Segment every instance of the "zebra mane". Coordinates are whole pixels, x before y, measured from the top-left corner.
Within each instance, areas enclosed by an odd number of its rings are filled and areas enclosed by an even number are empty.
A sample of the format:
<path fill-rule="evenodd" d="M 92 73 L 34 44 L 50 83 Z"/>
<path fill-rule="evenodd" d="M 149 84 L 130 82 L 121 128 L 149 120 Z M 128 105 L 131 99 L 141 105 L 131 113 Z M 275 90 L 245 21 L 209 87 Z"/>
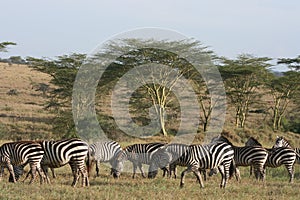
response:
<path fill-rule="evenodd" d="M 224 136 L 220 135 L 218 136 L 213 138 L 211 142 L 223 142 L 227 143 L 232 146 L 234 145 Z"/>
<path fill-rule="evenodd" d="M 258 141 L 258 140 L 253 137 L 251 137 L 247 140 L 246 144 L 249 142 L 251 142 L 258 146 L 262 146 L 263 145 L 259 142 Z"/>

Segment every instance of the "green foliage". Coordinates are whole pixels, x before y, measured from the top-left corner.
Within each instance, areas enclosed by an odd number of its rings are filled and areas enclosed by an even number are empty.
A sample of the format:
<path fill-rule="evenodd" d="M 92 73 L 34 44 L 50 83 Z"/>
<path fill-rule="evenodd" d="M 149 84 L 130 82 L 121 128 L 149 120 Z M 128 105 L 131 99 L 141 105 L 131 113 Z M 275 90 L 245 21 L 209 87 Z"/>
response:
<path fill-rule="evenodd" d="M 270 73 L 268 70 L 270 58 L 262 57 L 255 57 L 251 55 L 243 55 L 238 56 L 237 60 L 233 60 L 222 58 L 222 63 L 219 68 L 225 84 L 227 97 L 229 98 L 230 102 L 235 108 L 236 116 L 235 123 L 237 127 L 244 127 L 249 110 L 250 106 L 257 101 L 259 94 L 257 90 L 263 83 L 265 79 Z"/>
<path fill-rule="evenodd" d="M 55 116 L 52 120 L 53 124 L 53 132 L 60 138 L 68 138 L 73 137 L 76 135 L 74 122 L 73 121 L 71 99 L 72 101 L 72 92 L 73 86 L 76 76 L 78 70 L 86 56 L 87 55 L 81 54 L 73 54 L 69 55 L 58 56 L 56 60 L 46 59 L 39 59 L 30 57 L 26 59 L 28 63 L 29 61 L 30 66 L 36 70 L 46 73 L 52 76 L 50 83 L 54 85 L 54 89 L 48 92 L 48 97 L 49 101 L 45 105 L 45 109 L 49 110 L 55 114 Z"/>
<path fill-rule="evenodd" d="M 297 56 L 299 57 L 293 58 L 282 58 L 278 59 L 278 62 L 276 63 L 281 64 L 287 65 L 291 70 L 296 70 L 296 71 L 300 70 L 300 55 Z"/>
<path fill-rule="evenodd" d="M 0 52 L 7 52 L 7 47 L 10 45 L 16 45 L 16 43 L 12 42 L 1 42 L 0 45 Z"/>

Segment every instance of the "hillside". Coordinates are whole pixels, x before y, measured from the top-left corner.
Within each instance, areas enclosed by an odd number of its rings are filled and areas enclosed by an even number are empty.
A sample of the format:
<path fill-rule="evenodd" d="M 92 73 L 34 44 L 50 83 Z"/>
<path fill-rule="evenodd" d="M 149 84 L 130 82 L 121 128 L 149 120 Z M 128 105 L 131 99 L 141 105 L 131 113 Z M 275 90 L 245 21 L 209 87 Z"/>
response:
<path fill-rule="evenodd" d="M 54 117 L 49 111 L 44 109 L 44 106 L 47 101 L 47 93 L 52 87 L 48 82 L 52 79 L 49 75 L 30 69 L 28 66 L 15 64 L 9 65 L 5 63 L 0 63 L 0 139 L 7 139 L 15 140 L 26 139 L 48 139 L 53 137 L 51 130 L 51 117 Z M 271 147 L 277 135 L 283 135 L 292 142 L 293 146 L 300 146 L 300 135 L 292 133 L 283 133 L 279 132 L 275 133 L 266 125 L 268 116 L 264 113 L 256 112 L 259 107 L 254 106 L 249 114 L 247 125 L 245 129 L 239 129 L 234 127 L 234 109 L 231 107 L 227 107 L 227 115 L 225 125 L 225 129 L 230 140 L 237 145 L 241 145 L 251 136 L 256 137 L 264 146 Z M 106 98 L 101 101 L 99 106 L 106 116 L 111 116 L 111 109 L 109 108 L 111 100 Z M 126 144 L 134 142 L 149 141 L 171 141 L 173 137 L 163 138 L 155 136 L 146 140 L 138 139 L 134 141 L 126 141 Z M 203 134 L 198 134 L 195 140 L 196 143 L 201 143 L 203 140 Z M 271 99 L 266 95 L 260 104 L 265 104 Z M 117 140 L 124 143 L 124 138 L 121 137 Z"/>
<path fill-rule="evenodd" d="M 46 94 L 51 77 L 46 74 L 35 71 L 24 65 L 19 65 L 15 64 L 9 65 L 5 63 L 0 63 L 0 134 L 0 138 L 17 140 L 22 139 L 38 139 L 51 137 L 50 128 L 51 130 L 50 120 L 51 114 L 43 109 L 44 103 L 47 101 Z"/>

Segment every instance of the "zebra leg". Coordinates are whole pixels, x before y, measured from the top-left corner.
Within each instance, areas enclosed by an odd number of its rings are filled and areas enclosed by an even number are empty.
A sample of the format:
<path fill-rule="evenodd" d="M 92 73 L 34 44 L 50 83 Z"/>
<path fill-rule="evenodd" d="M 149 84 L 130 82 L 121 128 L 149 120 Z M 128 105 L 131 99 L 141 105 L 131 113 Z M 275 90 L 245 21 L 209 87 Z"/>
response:
<path fill-rule="evenodd" d="M 89 186 L 90 185 L 89 182 L 87 170 L 84 165 L 83 166 L 82 164 L 83 168 L 80 168 L 79 171 L 81 173 L 82 179 L 82 187 Z"/>
<path fill-rule="evenodd" d="M 207 180 L 206 171 L 205 169 L 199 169 L 199 172 L 203 174 L 204 181 L 206 181 Z"/>
<path fill-rule="evenodd" d="M 51 183 L 50 180 L 48 172 L 48 166 L 42 165 L 42 172 L 44 173 L 44 177 L 45 181 L 49 184 Z M 51 169 L 53 169 L 52 167 Z"/>
<path fill-rule="evenodd" d="M 169 178 L 172 178 L 172 171 L 174 175 L 175 180 L 177 177 L 177 170 L 176 165 L 172 164 L 170 166 Z"/>
<path fill-rule="evenodd" d="M 221 174 L 222 178 L 220 186 L 220 188 L 225 188 L 227 184 L 229 177 L 229 175 L 230 165 L 225 164 L 225 166 L 224 164 L 222 168 L 220 165 L 219 170 Z M 238 168 L 235 168 L 236 172 L 237 173 L 238 173 L 239 178 L 240 176 L 240 174 Z"/>
<path fill-rule="evenodd" d="M 204 186 L 201 176 L 200 170 L 198 169 L 192 169 L 197 179 L 198 183 L 199 183 L 201 188 L 205 187 Z M 205 171 L 205 168 L 203 172 L 202 170 L 202 174 L 204 171 L 206 175 L 206 169 Z M 206 177 L 205 175 L 205 180 L 206 178 Z"/>
<path fill-rule="evenodd" d="M 12 182 L 15 183 L 16 181 L 14 172 L 13 167 L 10 163 L 7 163 L 7 167 L 9 171 L 12 178 Z"/>
<path fill-rule="evenodd" d="M 76 163 L 68 163 L 70 164 L 73 176 L 73 181 L 71 185 L 73 187 L 75 187 L 79 179 L 79 172 L 80 174 L 79 168 L 78 170 L 75 164 Z"/>
<path fill-rule="evenodd" d="M 35 163 L 30 163 L 31 175 L 31 179 L 29 183 L 30 184 L 32 184 L 36 176 L 37 166 Z"/>
<path fill-rule="evenodd" d="M 99 177 L 99 163 L 97 159 L 96 161 L 96 165 L 95 163 L 96 167 L 96 177 Z"/>
<path fill-rule="evenodd" d="M 290 178 L 289 182 L 292 183 L 293 183 L 294 177 L 294 166 L 292 165 L 286 165 L 286 167 L 288 171 Z"/>
<path fill-rule="evenodd" d="M 147 178 L 146 177 L 144 173 L 142 163 L 139 163 L 138 166 L 139 168 L 143 178 Z"/>
<path fill-rule="evenodd" d="M 132 178 L 134 179 L 136 174 L 137 166 L 137 165 L 134 161 L 133 163 L 133 173 Z"/>
<path fill-rule="evenodd" d="M 55 179 L 56 178 L 56 174 L 55 173 L 54 168 L 50 168 L 50 169 L 52 173 L 52 177 Z"/>
<path fill-rule="evenodd" d="M 184 170 L 181 174 L 181 178 L 180 187 L 183 188 L 184 184 L 185 176 L 186 174 L 191 172 L 192 170 L 189 166 L 188 168 Z"/>
<path fill-rule="evenodd" d="M 36 167 L 39 175 L 40 177 L 40 184 L 44 184 L 43 183 L 45 179 L 45 176 L 42 169 L 41 169 L 40 165 L 36 165 L 38 166 Z"/>
<path fill-rule="evenodd" d="M 235 176 L 237 181 L 240 182 L 241 182 L 241 178 L 240 171 L 236 166 L 235 171 Z"/>
<path fill-rule="evenodd" d="M 2 179 L 4 171 L 4 167 L 2 166 L 1 165 L 0 174 L 0 182 Z"/>

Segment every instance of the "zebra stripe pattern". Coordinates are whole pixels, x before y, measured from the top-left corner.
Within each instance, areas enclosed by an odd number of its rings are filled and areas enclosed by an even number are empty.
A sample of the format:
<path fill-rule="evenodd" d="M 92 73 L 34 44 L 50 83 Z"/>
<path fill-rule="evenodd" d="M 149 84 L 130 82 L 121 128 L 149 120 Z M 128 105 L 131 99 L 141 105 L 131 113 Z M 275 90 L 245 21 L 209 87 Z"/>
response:
<path fill-rule="evenodd" d="M 292 183 L 294 178 L 294 165 L 296 158 L 296 154 L 294 150 L 290 148 L 286 147 L 277 147 L 275 146 L 271 149 L 265 149 L 268 151 L 268 155 L 267 160 L 265 164 L 265 168 L 268 167 L 274 168 L 278 167 L 282 165 L 285 165 L 290 177 L 289 182 Z M 253 141 L 255 142 L 255 140 L 250 139 Z"/>
<path fill-rule="evenodd" d="M 174 173 L 174 178 L 178 177 L 177 176 L 176 169 L 176 165 L 183 166 L 187 166 L 184 159 L 183 155 L 188 151 L 189 147 L 189 145 L 181 144 L 168 144 L 153 154 L 152 159 L 150 163 L 148 175 L 148 178 L 155 178 L 157 174 L 158 170 L 158 168 L 163 169 L 168 169 L 169 173 L 168 174 L 169 177 L 171 177 L 173 171 Z"/>
<path fill-rule="evenodd" d="M 204 187 L 199 170 L 199 169 L 213 169 L 218 167 L 220 172 L 222 176 L 220 187 L 225 188 L 227 183 L 230 176 L 233 172 L 235 168 L 234 159 L 234 152 L 232 148 L 229 144 L 221 142 L 216 142 L 206 145 L 191 145 L 186 153 L 181 158 L 186 164 L 189 167 L 181 173 L 181 178 L 180 187 L 184 187 L 184 179 L 186 174 L 190 172 L 194 172 L 201 187 Z"/>
<path fill-rule="evenodd" d="M 181 177 L 180 187 L 184 187 L 184 178 L 186 174 L 190 172 L 194 172 L 201 187 L 204 187 L 201 177 L 199 169 L 213 169 L 219 167 L 220 171 L 222 176 L 222 180 L 220 186 L 225 188 L 230 174 L 229 169 L 232 168 L 231 170 L 232 172 L 234 167 L 233 154 L 233 150 L 231 146 L 225 143 L 216 142 L 206 145 L 190 145 L 190 146 L 182 144 L 170 144 L 160 150 L 159 151 L 152 161 L 149 171 L 154 173 L 150 175 L 155 175 L 158 167 L 162 168 L 170 164 L 171 166 L 177 164 L 175 165 L 187 166 L 187 169 L 182 172 Z M 219 166 L 224 166 L 222 168 Z"/>
<path fill-rule="evenodd" d="M 99 176 L 99 164 L 102 162 L 108 162 L 110 163 L 112 167 L 111 172 L 115 178 L 119 177 L 120 174 L 115 170 L 116 166 L 116 162 L 117 156 L 122 150 L 121 146 L 116 142 L 114 141 L 105 141 L 101 142 L 98 142 L 94 143 L 89 146 L 89 156 L 90 154 L 89 163 L 89 167 L 88 171 L 90 172 L 93 164 L 95 163 L 96 165 L 96 176 Z"/>
<path fill-rule="evenodd" d="M 74 138 L 75 139 L 70 139 L 54 141 L 46 141 L 40 142 L 45 152 L 44 156 L 41 163 L 45 173 L 49 168 L 58 168 L 68 164 L 70 165 L 73 175 L 74 179 L 73 180 L 72 186 L 75 187 L 77 183 L 79 178 L 79 174 L 83 175 L 82 176 L 82 186 L 89 186 L 88 175 L 87 170 L 85 164 L 85 160 L 88 154 L 88 144 L 80 139 Z M 49 180 L 48 174 L 46 173 L 47 180 Z"/>
<path fill-rule="evenodd" d="M 29 163 L 31 171 L 30 173 L 31 175 L 31 179 L 29 183 L 30 184 L 33 182 L 36 176 L 36 170 L 40 176 L 40 181 L 42 184 L 44 178 L 41 169 L 41 161 L 43 157 L 44 153 L 44 151 L 40 144 L 36 142 L 28 141 L 22 141 L 20 142 L 15 142 L 7 143 L 3 144 L 0 148 L 0 163 L 1 167 L 7 167 L 10 173 L 12 182 L 16 182 L 16 176 L 19 177 L 19 175 L 15 175 L 15 171 L 18 173 L 18 170 L 14 170 L 14 166 L 20 166 L 22 167 Z M 1 174 L 3 170 L 1 168 Z"/>
<path fill-rule="evenodd" d="M 88 148 L 89 148 L 87 143 L 77 138 L 72 138 L 74 139 L 69 139 L 53 141 L 41 141 L 39 142 L 42 147 L 44 151 L 44 155 L 41 161 L 41 166 L 46 177 L 46 181 L 50 184 L 50 180 L 48 174 L 48 168 L 58 168 L 68 164 L 70 165 L 74 179 L 73 178 L 72 186 L 75 187 L 77 183 L 79 178 L 80 173 L 82 177 L 82 186 L 89 186 L 88 173 L 86 168 L 85 161 L 88 155 Z M 28 173 L 25 179 L 28 177 Z"/>
<path fill-rule="evenodd" d="M 123 163 L 127 160 L 131 161 L 133 165 L 133 174 L 132 178 L 135 178 L 137 167 L 139 168 L 144 178 L 146 177 L 143 170 L 142 165 L 143 164 L 151 165 L 150 164 L 151 158 L 154 153 L 165 145 L 165 143 L 149 143 L 145 144 L 136 144 L 128 146 L 122 151 L 121 151 L 117 157 L 116 169 L 115 169 L 118 174 L 123 170 Z"/>
<path fill-rule="evenodd" d="M 214 140 L 222 141 L 227 143 L 232 146 L 232 147 L 234 151 L 234 158 L 236 166 L 253 166 L 255 171 L 256 179 L 257 179 L 261 178 L 264 182 L 265 179 L 264 166 L 266 162 L 268 155 L 268 154 L 267 150 L 261 147 L 257 146 L 247 146 L 239 147 L 232 144 L 226 137 L 222 136 L 218 136 L 217 138 L 214 138 Z M 239 173 L 239 171 L 237 171 L 236 176 L 237 180 L 241 180 Z"/>
<path fill-rule="evenodd" d="M 290 183 L 293 183 L 294 175 L 294 165 L 296 158 L 296 154 L 293 149 L 285 147 L 278 147 L 270 150 L 269 155 L 267 161 L 265 165 L 267 167 L 271 167 L 273 168 L 278 167 L 284 164 L 289 174 L 290 179 L 289 180 Z"/>
<path fill-rule="evenodd" d="M 277 136 L 275 143 L 275 146 L 274 144 L 273 148 L 280 147 L 286 147 L 294 149 L 294 150 L 296 154 L 296 163 L 299 164 L 300 164 L 300 148 L 293 148 L 290 144 L 288 140 L 287 140 L 283 137 L 282 136 L 280 137 Z"/>
<path fill-rule="evenodd" d="M 175 180 L 177 177 L 177 170 L 176 165 L 187 167 L 187 164 L 184 159 L 184 155 L 185 155 L 189 148 L 189 145 L 184 144 L 180 144 L 172 143 L 174 144 L 169 144 L 160 149 L 156 152 L 153 155 L 150 163 L 148 175 L 148 178 L 155 178 L 157 174 L 159 168 L 163 170 L 168 171 L 168 177 L 171 177 L 173 172 Z M 204 176 L 204 180 L 206 180 L 206 170 L 204 169 L 200 169 L 200 172 L 202 172 Z"/>
<path fill-rule="evenodd" d="M 254 137 L 251 137 L 246 141 L 245 146 L 257 146 L 262 147 L 262 144 L 257 141 Z M 251 164 L 250 169 L 250 174 L 249 172 L 250 177 L 251 177 L 254 170 L 253 166 Z"/>

